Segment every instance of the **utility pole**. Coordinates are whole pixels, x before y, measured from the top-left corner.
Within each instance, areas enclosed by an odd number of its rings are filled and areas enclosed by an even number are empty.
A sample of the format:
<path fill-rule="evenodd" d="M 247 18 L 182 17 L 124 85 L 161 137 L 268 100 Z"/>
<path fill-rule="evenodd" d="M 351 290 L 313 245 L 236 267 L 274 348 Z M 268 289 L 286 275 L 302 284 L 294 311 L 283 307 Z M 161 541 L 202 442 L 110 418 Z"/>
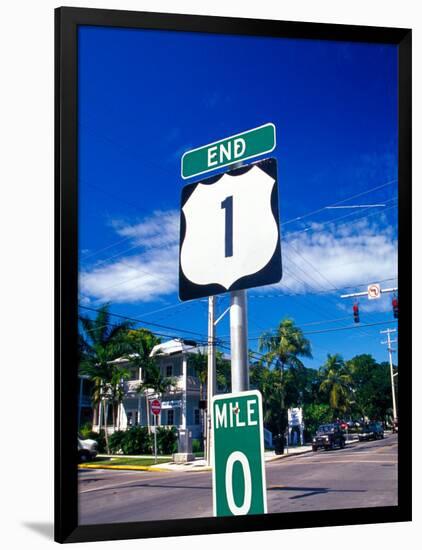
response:
<path fill-rule="evenodd" d="M 216 297 L 211 295 L 208 299 L 208 359 L 207 382 L 207 404 L 206 427 L 206 459 L 208 467 L 211 461 L 211 414 L 212 398 L 215 394 L 216 390 L 216 370 L 215 335 L 215 327 L 216 323 L 214 322 L 215 312 L 215 305 Z"/>
<path fill-rule="evenodd" d="M 230 292 L 231 305 L 230 306 L 230 325 L 231 347 L 231 371 L 232 393 L 240 392 L 249 390 L 248 342 L 247 325 L 247 298 L 245 290 L 239 290 Z"/>
<path fill-rule="evenodd" d="M 395 423 L 397 420 L 397 412 L 396 401 L 394 380 L 393 365 L 392 354 L 395 350 L 392 349 L 392 344 L 397 342 L 397 340 L 391 340 L 390 335 L 396 332 L 396 329 L 388 329 L 384 331 L 380 331 L 381 334 L 387 334 L 387 340 L 380 343 L 387 344 L 387 348 L 389 356 L 390 369 L 391 383 L 392 394 L 393 410 L 393 419 Z"/>

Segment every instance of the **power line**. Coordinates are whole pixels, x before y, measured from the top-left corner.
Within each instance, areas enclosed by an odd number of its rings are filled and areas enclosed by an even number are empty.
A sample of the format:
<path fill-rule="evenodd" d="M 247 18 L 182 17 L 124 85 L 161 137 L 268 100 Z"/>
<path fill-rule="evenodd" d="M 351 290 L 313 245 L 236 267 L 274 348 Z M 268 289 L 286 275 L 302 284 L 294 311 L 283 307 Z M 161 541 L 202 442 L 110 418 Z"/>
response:
<path fill-rule="evenodd" d="M 274 286 L 275 291 L 270 293 L 266 293 L 248 294 L 248 298 L 279 298 L 287 296 L 303 296 L 303 293 L 293 292 L 283 293 L 285 292 L 279 292 L 277 287 Z M 373 283 L 372 279 L 371 281 L 363 283 L 357 283 L 353 285 L 349 285 L 340 287 L 335 290 L 337 291 L 349 289 L 355 289 L 362 286 L 367 286 Z M 324 289 L 326 290 L 317 291 L 312 294 L 319 295 L 334 292 L 330 289 Z M 392 277 L 387 279 L 377 280 L 378 283 L 388 282 L 390 281 L 397 280 L 397 277 Z"/>
<path fill-rule="evenodd" d="M 334 319 L 325 320 L 308 322 L 304 323 L 300 323 L 300 327 L 309 326 L 332 323 L 344 320 L 350 319 L 350 315 Z M 277 328 L 272 328 L 274 329 L 268 329 L 264 331 L 266 332 L 277 331 Z M 259 340 L 261 336 L 257 337 L 249 338 L 249 340 Z"/>
<path fill-rule="evenodd" d="M 147 330 L 152 334 L 155 336 L 172 339 L 182 339 L 178 336 L 174 334 L 170 334 L 154 331 L 156 330 L 145 329 Z M 95 327 L 94 329 L 86 330 L 84 330 L 85 334 L 101 328 L 110 327 L 118 327 L 119 325 L 110 321 L 105 324 L 99 327 Z M 196 342 L 201 344 L 202 345 L 206 345 L 208 341 L 202 340 L 195 340 Z M 142 328 L 146 328 L 144 327 L 139 327 Z"/>
<path fill-rule="evenodd" d="M 282 225 L 307 217 L 313 214 L 324 210 L 328 208 L 332 208 L 347 201 L 369 193 L 393 183 L 398 180 L 391 180 L 391 181 L 347 198 L 319 209 L 282 223 Z M 98 262 L 95 267 L 95 269 L 113 259 L 142 246 L 139 243 L 128 248 Z M 114 284 L 102 290 L 108 290 L 139 278 L 137 274 L 136 276 Z M 87 258 L 101 251 L 112 247 L 131 238 L 127 237 L 117 242 L 87 256 Z M 337 220 L 350 216 L 354 213 L 325 222 L 322 225 L 333 223 Z M 291 235 L 308 231 L 311 228 L 310 227 L 288 234 Z M 173 248 L 175 244 L 167 245 L 155 248 L 163 249 L 167 248 L 168 249 Z M 149 272 L 138 269 L 138 273 L 144 273 L 146 277 L 152 274 Z M 153 274 L 155 275 L 159 276 L 161 275 Z M 362 217 L 357 219 L 362 219 Z"/>
<path fill-rule="evenodd" d="M 303 229 L 292 232 L 287 234 L 289 238 L 293 235 L 297 235 L 306 232 L 310 230 L 319 231 L 325 226 L 331 224 L 335 224 L 339 220 L 347 218 L 356 214 L 353 212 L 332 219 L 318 224 L 318 228 L 314 228 L 311 224 Z M 382 209 L 376 212 L 374 212 L 365 216 L 361 216 L 355 219 L 352 223 L 371 216 L 381 214 L 390 209 L 394 207 L 394 205 L 390 207 Z M 393 199 L 389 199 L 386 203 L 389 203 L 398 199 L 395 196 Z M 363 212 L 369 209 L 364 207 Z"/>
<path fill-rule="evenodd" d="M 385 183 L 365 191 L 344 199 L 331 204 L 332 205 L 325 206 L 292 219 L 286 221 L 281 224 L 282 226 L 303 219 L 312 215 L 323 211 L 327 208 L 342 204 L 349 200 L 354 199 L 369 193 L 385 187 L 394 183 L 398 181 L 396 178 Z"/>
<path fill-rule="evenodd" d="M 317 334 L 336 331 L 349 330 L 363 328 L 373 326 L 388 324 L 392 322 L 396 322 L 398 321 L 391 320 L 390 321 L 378 322 L 363 324 L 358 324 L 354 326 L 343 327 L 339 327 L 330 329 L 325 329 L 317 331 L 311 331 L 305 332 L 302 334 Z"/>
<path fill-rule="evenodd" d="M 120 314 L 109 312 L 109 315 L 127 320 L 134 322 L 165 329 L 173 330 L 177 332 L 183 332 L 189 334 L 204 337 L 204 341 L 207 341 L 207 336 L 201 333 L 196 332 L 185 329 L 180 329 L 173 327 L 156 323 L 154 323 L 140 319 L 135 318 Z M 80 308 L 90 311 L 98 313 L 100 310 L 96 308 L 92 308 L 87 306 L 79 305 Z"/>

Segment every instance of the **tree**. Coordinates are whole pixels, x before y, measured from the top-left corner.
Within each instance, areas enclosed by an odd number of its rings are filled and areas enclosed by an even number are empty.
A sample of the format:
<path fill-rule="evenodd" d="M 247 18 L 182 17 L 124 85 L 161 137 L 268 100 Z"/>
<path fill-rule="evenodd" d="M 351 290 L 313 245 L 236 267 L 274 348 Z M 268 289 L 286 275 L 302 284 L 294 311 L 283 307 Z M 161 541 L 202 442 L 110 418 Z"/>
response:
<path fill-rule="evenodd" d="M 199 381 L 199 388 L 200 400 L 205 400 L 207 396 L 207 392 L 204 390 L 207 388 L 208 374 L 208 354 L 203 352 L 199 347 L 196 353 L 189 354 L 189 363 L 193 366 L 196 375 Z M 216 385 L 217 391 L 228 392 L 231 385 L 230 378 L 230 362 L 226 360 L 221 352 L 216 351 Z M 204 410 L 201 408 L 202 442 L 203 443 L 204 433 L 206 429 L 205 423 Z"/>
<path fill-rule="evenodd" d="M 320 370 L 321 381 L 320 390 L 328 396 L 330 405 L 332 409 L 334 418 L 342 416 L 350 407 L 352 384 L 352 379 L 350 375 L 347 371 L 346 365 L 342 357 L 338 354 L 328 354 L 326 361 Z"/>
<path fill-rule="evenodd" d="M 380 419 L 385 420 L 387 416 L 392 415 L 392 403 L 390 373 L 389 362 L 379 363 L 369 354 L 362 354 L 354 357 L 346 363 L 352 379 L 354 390 L 355 409 L 359 416 L 371 419 Z"/>
<path fill-rule="evenodd" d="M 231 366 L 230 361 L 225 358 L 223 353 L 217 350 L 216 355 L 216 383 L 217 391 L 222 393 L 226 393 L 231 391 Z"/>
<path fill-rule="evenodd" d="M 121 368 L 120 366 L 114 365 L 112 370 L 111 377 L 109 385 L 109 391 L 110 399 L 112 406 L 112 422 L 115 429 L 117 425 L 118 412 L 126 393 L 124 386 L 124 382 L 130 379 L 130 374 L 129 370 L 125 368 Z M 117 427 L 120 429 L 120 426 Z"/>
<path fill-rule="evenodd" d="M 96 418 L 96 409 L 98 405 L 102 405 L 104 413 L 104 423 L 107 451 L 109 453 L 107 427 L 108 400 L 112 397 L 112 388 L 116 381 L 115 371 L 117 366 L 112 362 L 131 350 L 125 338 L 129 329 L 133 325 L 129 322 L 125 321 L 118 323 L 111 323 L 108 303 L 99 308 L 95 318 L 80 315 L 79 319 L 82 331 L 79 335 L 79 351 L 80 355 L 79 368 L 80 372 L 89 376 L 93 383 L 92 401 L 94 410 L 94 423 Z"/>
<path fill-rule="evenodd" d="M 305 430 L 307 437 L 311 437 L 316 431 L 318 427 L 322 424 L 330 422 L 332 419 L 332 411 L 329 405 L 325 403 L 309 403 L 304 405 L 303 410 L 304 418 Z"/>
<path fill-rule="evenodd" d="M 299 357 L 312 357 L 310 341 L 305 338 L 301 329 L 295 325 L 292 319 L 283 319 L 275 332 L 264 333 L 259 339 L 258 346 L 259 351 L 264 353 L 261 364 L 267 363 L 268 368 L 260 373 L 261 390 L 263 394 L 265 405 L 265 412 L 277 433 L 284 434 L 287 425 L 286 402 L 286 386 L 285 369 L 300 371 L 305 368 Z"/>
<path fill-rule="evenodd" d="M 203 353 L 201 349 L 197 348 L 196 353 L 191 353 L 189 356 L 189 363 L 194 369 L 196 376 L 199 381 L 199 392 L 200 400 L 205 400 L 205 390 L 207 382 L 208 376 L 208 358 L 207 354 Z"/>
<path fill-rule="evenodd" d="M 151 376 L 150 372 L 154 370 L 156 363 L 155 357 L 151 357 L 152 348 L 161 343 L 161 339 L 157 337 L 147 329 L 143 328 L 128 331 L 127 340 L 130 347 L 130 351 L 128 358 L 131 362 L 132 365 L 140 369 L 140 379 L 144 382 L 147 380 L 151 380 L 156 374 Z M 148 431 L 150 434 L 150 417 L 148 407 L 148 388 L 141 382 L 138 388 L 138 393 L 143 393 L 145 397 L 146 409 L 146 416 Z"/>

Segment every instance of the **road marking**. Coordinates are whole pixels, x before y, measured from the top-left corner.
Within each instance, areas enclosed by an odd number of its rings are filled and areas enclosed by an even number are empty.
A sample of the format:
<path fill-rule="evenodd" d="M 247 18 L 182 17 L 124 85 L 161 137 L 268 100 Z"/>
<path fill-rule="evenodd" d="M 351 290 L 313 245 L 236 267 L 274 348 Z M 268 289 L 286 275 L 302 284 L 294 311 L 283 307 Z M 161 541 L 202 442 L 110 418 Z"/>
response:
<path fill-rule="evenodd" d="M 167 469 L 154 466 L 144 466 L 122 465 L 106 465 L 100 466 L 93 464 L 82 464 L 77 467 L 80 469 L 108 470 L 131 471 L 144 471 L 161 472 L 165 472 L 170 471 Z"/>
<path fill-rule="evenodd" d="M 397 461 L 379 460 L 363 460 L 359 461 L 353 460 L 332 460 L 330 461 L 318 461 L 312 462 L 310 463 L 318 465 L 321 464 L 331 464 L 350 463 L 354 464 L 371 463 L 380 463 L 397 464 Z M 303 464 L 291 462 L 290 465 L 296 465 L 303 466 Z"/>
<path fill-rule="evenodd" d="M 365 455 L 373 455 L 376 453 L 363 451 L 364 452 L 354 453 L 342 453 L 334 456 L 343 457 L 357 457 Z M 377 453 L 377 455 L 382 454 L 386 456 L 388 455 L 391 456 L 397 456 L 397 453 Z M 309 460 L 317 458 L 318 455 L 312 455 L 314 456 L 307 457 L 302 460 Z"/>
<path fill-rule="evenodd" d="M 149 481 L 156 478 L 151 477 L 151 474 L 149 474 L 147 479 L 146 476 L 135 477 L 135 479 L 123 481 L 119 481 L 117 480 L 111 484 L 107 485 L 103 485 L 94 487 L 84 490 L 79 490 L 79 494 L 92 492 L 102 490 L 111 489 L 128 486 L 132 484 L 141 482 L 148 479 Z M 127 477 L 133 477 L 133 471 L 129 474 L 119 474 L 118 478 Z M 158 479 L 162 478 L 160 476 Z"/>

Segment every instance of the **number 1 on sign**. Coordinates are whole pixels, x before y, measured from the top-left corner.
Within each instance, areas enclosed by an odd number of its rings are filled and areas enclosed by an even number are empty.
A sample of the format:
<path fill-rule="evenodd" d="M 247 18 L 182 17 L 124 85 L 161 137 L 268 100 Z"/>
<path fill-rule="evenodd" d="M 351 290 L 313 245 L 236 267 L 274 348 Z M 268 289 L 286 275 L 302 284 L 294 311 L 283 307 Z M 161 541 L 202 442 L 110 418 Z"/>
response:
<path fill-rule="evenodd" d="M 225 257 L 233 257 L 233 196 L 228 196 L 225 200 L 221 202 L 221 209 L 225 209 Z"/>

